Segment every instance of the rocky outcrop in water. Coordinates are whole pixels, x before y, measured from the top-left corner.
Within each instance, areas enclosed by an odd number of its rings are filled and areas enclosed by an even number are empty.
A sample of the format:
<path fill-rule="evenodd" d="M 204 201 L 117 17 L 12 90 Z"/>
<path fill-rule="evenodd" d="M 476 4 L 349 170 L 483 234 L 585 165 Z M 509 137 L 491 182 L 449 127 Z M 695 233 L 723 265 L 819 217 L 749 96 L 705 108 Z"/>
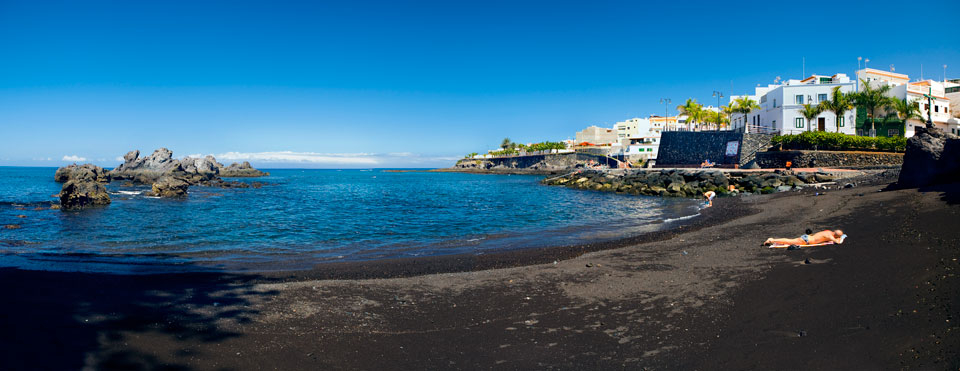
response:
<path fill-rule="evenodd" d="M 173 176 L 168 175 L 162 177 L 152 184 L 152 189 L 149 195 L 160 197 L 166 197 L 171 198 L 184 197 L 187 195 L 187 191 L 190 184 L 186 180 Z"/>
<path fill-rule="evenodd" d="M 916 127 L 914 136 L 907 141 L 906 150 L 897 186 L 901 188 L 909 188 L 920 187 L 934 184 L 960 181 L 960 139 L 955 135 L 947 133 L 935 128 Z"/>
<path fill-rule="evenodd" d="M 101 182 L 81 179 L 69 179 L 63 186 L 61 191 L 58 196 L 60 200 L 60 205 L 62 210 L 76 210 L 90 207 L 107 205 L 111 203 L 111 200 L 105 186 Z"/>
<path fill-rule="evenodd" d="M 719 194 L 731 193 L 729 186 L 733 184 L 735 193 L 771 193 L 792 190 L 809 184 L 835 181 L 836 177 L 825 173 L 796 173 L 789 171 L 782 171 L 766 173 L 742 172 L 733 172 L 725 173 L 718 170 L 680 170 L 624 171 L 583 170 L 578 172 L 546 179 L 542 183 L 549 185 L 560 185 L 572 188 L 625 193 L 640 195 L 672 197 L 701 197 L 704 192 L 713 191 Z"/>
<path fill-rule="evenodd" d="M 220 176 L 225 177 L 255 177 L 268 176 L 269 173 L 258 170 L 252 167 L 249 162 L 244 161 L 242 164 L 234 163 L 226 167 L 219 168 Z"/>
<path fill-rule="evenodd" d="M 170 149 L 160 148 L 148 156 L 141 158 L 139 150 L 129 151 L 123 158 L 124 162 L 109 172 L 91 164 L 79 165 L 75 164 L 59 168 L 54 175 L 56 181 L 65 183 L 60 194 L 62 208 L 66 210 L 111 203 L 104 184 L 113 180 L 123 180 L 125 186 L 142 185 L 150 185 L 152 189 L 148 194 L 163 197 L 186 197 L 189 186 L 194 185 L 227 188 L 260 188 L 261 183 L 250 184 L 224 181 L 220 176 L 237 177 L 257 177 L 270 175 L 254 168 L 247 162 L 226 167 L 210 155 L 200 158 L 187 157 L 181 160 L 174 159 Z"/>
<path fill-rule="evenodd" d="M 81 165 L 73 164 L 58 169 L 55 174 L 55 182 L 64 183 L 72 179 L 86 180 L 100 182 L 109 182 L 109 175 L 105 170 L 92 164 L 85 164 Z"/>
<path fill-rule="evenodd" d="M 77 165 L 73 164 L 58 169 L 55 175 L 55 181 L 64 183 L 58 196 L 63 210 L 73 210 L 106 205 L 111 202 L 110 198 L 103 183 L 108 182 L 109 178 L 105 170 L 92 164 Z"/>

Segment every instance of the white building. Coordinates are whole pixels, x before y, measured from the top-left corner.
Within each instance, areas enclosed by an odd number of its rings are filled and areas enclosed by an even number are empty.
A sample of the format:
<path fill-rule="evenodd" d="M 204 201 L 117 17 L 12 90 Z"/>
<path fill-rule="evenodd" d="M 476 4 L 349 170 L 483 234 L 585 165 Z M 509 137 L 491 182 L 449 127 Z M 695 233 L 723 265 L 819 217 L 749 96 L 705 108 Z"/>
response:
<path fill-rule="evenodd" d="M 614 127 L 617 133 L 618 140 L 623 143 L 629 138 L 638 136 L 649 131 L 650 126 L 650 122 L 648 119 L 640 118 L 633 118 L 623 121 L 617 122 Z"/>
<path fill-rule="evenodd" d="M 833 112 L 826 111 L 817 116 L 812 122 L 808 122 L 800 112 L 803 104 L 815 104 L 832 99 L 833 89 L 839 87 L 843 93 L 853 93 L 857 85 L 844 74 L 839 73 L 831 76 L 813 75 L 802 80 L 791 79 L 779 84 L 774 84 L 763 87 L 756 87 L 754 95 L 746 96 L 758 103 L 760 107 L 746 115 L 738 113 L 731 114 L 731 129 L 749 132 L 772 132 L 784 134 L 797 134 L 807 131 L 825 131 L 855 134 L 856 110 L 852 109 L 847 111 L 838 120 Z M 743 96 L 730 96 L 731 102 Z"/>
<path fill-rule="evenodd" d="M 896 99 L 905 99 L 910 103 L 918 104 L 922 119 L 910 119 L 905 123 L 903 136 L 912 137 L 917 126 L 925 126 L 928 117 L 934 122 L 935 126 L 948 133 L 957 133 L 960 129 L 960 121 L 951 115 L 951 101 L 946 93 L 946 85 L 952 83 L 929 80 L 910 82 L 908 75 L 873 69 L 864 69 L 857 71 L 857 77 L 874 87 L 879 87 L 885 85 L 891 86 L 888 95 Z M 931 103 L 924 95 L 929 94 L 934 98 Z M 889 136 L 900 135 L 901 133 L 890 132 L 885 134 Z M 877 116 L 889 114 L 887 112 L 877 112 Z"/>

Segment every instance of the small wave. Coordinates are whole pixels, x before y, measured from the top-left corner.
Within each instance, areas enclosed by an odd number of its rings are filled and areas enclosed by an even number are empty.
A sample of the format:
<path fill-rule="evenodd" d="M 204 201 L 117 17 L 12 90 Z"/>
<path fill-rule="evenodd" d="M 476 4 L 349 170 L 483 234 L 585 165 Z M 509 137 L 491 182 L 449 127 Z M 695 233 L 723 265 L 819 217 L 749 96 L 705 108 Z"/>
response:
<path fill-rule="evenodd" d="M 162 197 L 154 196 L 144 196 L 144 198 L 153 199 L 159 199 Z"/>
<path fill-rule="evenodd" d="M 480 237 L 482 238 L 477 238 L 465 240 L 468 242 L 474 242 L 483 240 L 486 238 L 484 238 Z"/>
<path fill-rule="evenodd" d="M 664 223 L 669 223 L 671 222 L 685 220 L 693 218 L 698 216 L 701 214 L 697 213 L 699 214 L 695 214 L 681 217 L 673 218 L 668 218 L 663 220 Z"/>
<path fill-rule="evenodd" d="M 141 191 L 127 191 L 119 190 L 121 191 L 117 191 L 115 194 L 134 195 L 138 195 L 142 193 Z"/>

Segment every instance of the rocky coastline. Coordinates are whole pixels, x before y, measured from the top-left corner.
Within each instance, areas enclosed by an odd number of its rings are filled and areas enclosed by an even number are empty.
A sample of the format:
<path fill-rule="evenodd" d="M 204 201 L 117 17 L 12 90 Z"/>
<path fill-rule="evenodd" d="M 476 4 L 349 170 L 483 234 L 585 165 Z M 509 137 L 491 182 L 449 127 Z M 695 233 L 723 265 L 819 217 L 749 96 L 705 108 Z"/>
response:
<path fill-rule="evenodd" d="M 105 184 L 115 181 L 124 181 L 123 186 L 149 185 L 152 189 L 144 194 L 150 196 L 174 198 L 186 196 L 190 186 L 202 186 L 226 188 L 259 188 L 263 184 L 258 182 L 248 183 L 233 181 L 225 181 L 222 177 L 256 177 L 269 176 L 269 173 L 255 169 L 247 162 L 225 166 L 210 155 L 200 158 L 187 157 L 181 160 L 174 159 L 172 151 L 165 148 L 156 149 L 150 156 L 140 157 L 139 150 L 130 151 L 123 156 L 124 162 L 112 170 L 106 170 L 93 164 L 73 165 L 58 168 L 54 176 L 55 181 L 63 184 L 59 197 L 62 210 L 75 210 L 90 207 L 109 205 L 110 199 Z"/>
<path fill-rule="evenodd" d="M 668 170 L 582 170 L 555 177 L 544 179 L 543 184 L 555 186 L 565 186 L 570 188 L 662 197 L 702 197 L 703 192 L 712 191 L 720 195 L 755 194 L 765 194 L 795 190 L 803 187 L 833 183 L 842 176 L 836 173 L 822 172 L 797 172 L 786 170 L 777 170 L 768 172 L 685 169 L 672 169 Z"/>

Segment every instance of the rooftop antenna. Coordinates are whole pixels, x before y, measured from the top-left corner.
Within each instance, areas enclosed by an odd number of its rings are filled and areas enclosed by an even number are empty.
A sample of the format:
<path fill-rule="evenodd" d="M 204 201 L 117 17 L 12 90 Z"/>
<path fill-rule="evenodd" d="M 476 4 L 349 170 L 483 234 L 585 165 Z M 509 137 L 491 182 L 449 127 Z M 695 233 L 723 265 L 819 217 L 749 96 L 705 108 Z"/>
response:
<path fill-rule="evenodd" d="M 945 84 L 947 80 L 946 77 L 945 71 L 947 67 L 947 66 L 945 63 L 943 66 L 943 81 Z"/>
<path fill-rule="evenodd" d="M 890 64 L 890 70 L 891 72 L 895 72 L 895 69 L 894 64 Z"/>
<path fill-rule="evenodd" d="M 806 77 L 805 72 L 805 57 L 803 57 L 802 60 L 802 74 L 801 78 L 805 78 Z"/>
<path fill-rule="evenodd" d="M 923 74 L 923 67 L 921 63 L 920 65 L 920 81 L 924 81 Z"/>
<path fill-rule="evenodd" d="M 782 79 L 781 78 L 780 76 L 776 76 L 775 81 L 774 79 L 774 84 L 780 83 L 778 82 Z"/>

